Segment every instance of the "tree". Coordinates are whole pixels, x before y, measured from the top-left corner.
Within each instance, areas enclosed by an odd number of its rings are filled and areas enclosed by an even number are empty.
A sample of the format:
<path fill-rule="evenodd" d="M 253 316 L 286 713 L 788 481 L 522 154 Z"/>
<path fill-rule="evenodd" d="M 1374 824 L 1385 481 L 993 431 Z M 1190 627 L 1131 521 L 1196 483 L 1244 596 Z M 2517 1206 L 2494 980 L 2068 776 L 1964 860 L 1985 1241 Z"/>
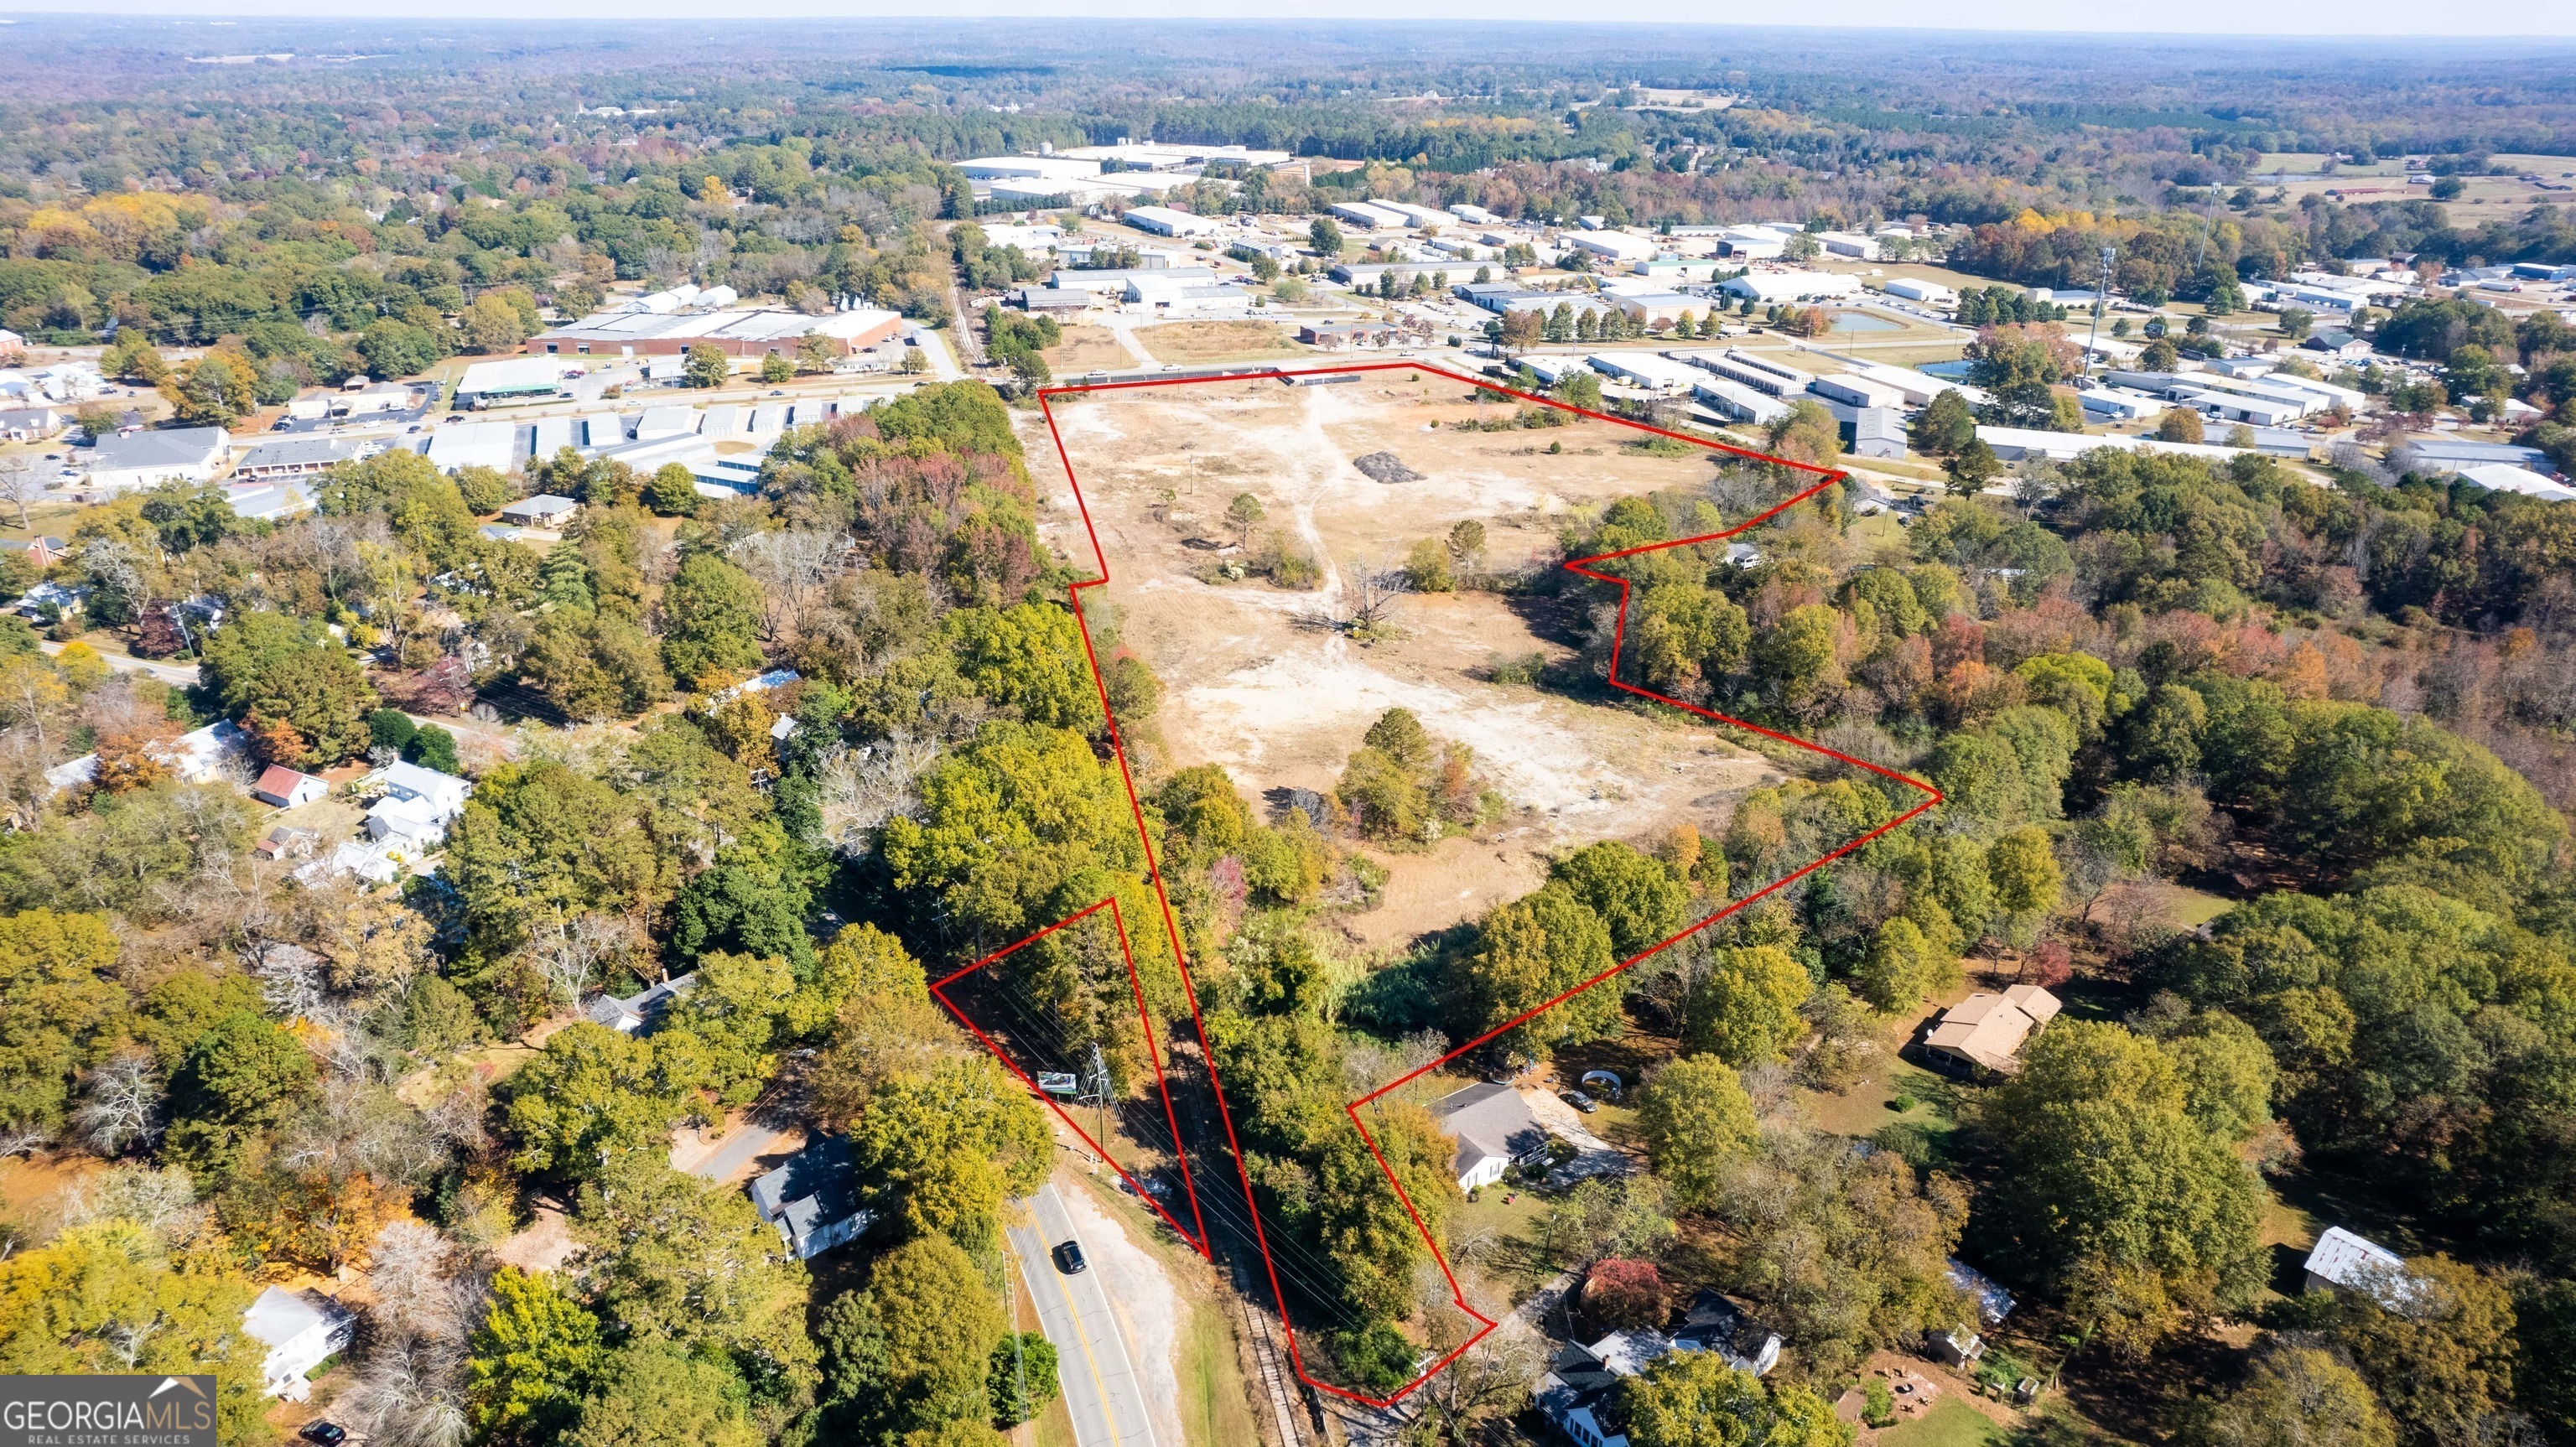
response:
<path fill-rule="evenodd" d="M 1956 388 L 1943 388 L 1918 414 L 1911 425 L 1909 441 L 1914 450 L 1931 456 L 1946 457 L 1955 455 L 1975 441 L 1975 417 L 1963 395 Z"/>
<path fill-rule="evenodd" d="M 2170 442 L 2199 444 L 2205 441 L 2205 430 L 2202 415 L 2195 409 L 2177 406 L 2166 409 L 2160 418 L 2155 434 L 2158 439 Z"/>
<path fill-rule="evenodd" d="M 611 1355 L 599 1369 L 596 1389 L 582 1404 L 576 1422 L 562 1440 L 568 1447 L 759 1447 L 765 1437 L 743 1411 L 741 1380 L 722 1366 L 693 1356 L 666 1343 L 650 1342 L 628 1346 Z"/>
<path fill-rule="evenodd" d="M 1687 886 L 1661 861 L 1619 842 L 1605 841 L 1586 846 L 1549 866 L 1550 878 L 1566 885 L 1600 919 L 1608 931 L 1614 958 L 1626 960 L 1670 937 L 1682 927 L 1689 895 Z"/>
<path fill-rule="evenodd" d="M 39 908 L 0 919 L 0 1121 L 17 1128 L 58 1126 L 63 1122 L 74 1072 L 105 1060 L 122 1030 L 122 993 L 110 978 L 119 950 L 108 917 Z"/>
<path fill-rule="evenodd" d="M 1856 1429 L 1836 1419 L 1829 1404 L 1810 1389 L 1784 1383 L 1766 1388 L 1760 1378 L 1729 1366 L 1725 1353 L 1671 1352 L 1621 1384 L 1621 1403 L 1629 1424 L 1628 1434 L 1637 1447 L 1851 1447 Z"/>
<path fill-rule="evenodd" d="M 1006 1332 L 992 1353 L 988 1394 L 993 1404 L 993 1426 L 1005 1431 L 1031 1421 L 1060 1394 L 1057 1351 L 1040 1331 Z"/>
<path fill-rule="evenodd" d="M 1586 1314 L 1596 1322 L 1617 1329 L 1662 1326 L 1670 1309 L 1670 1292 L 1652 1261 L 1609 1258 L 1595 1263 L 1582 1281 L 1582 1301 Z"/>
<path fill-rule="evenodd" d="M 1684 1004 L 1688 1023 L 1682 1043 L 1685 1050 L 1708 1052 L 1732 1067 L 1777 1060 L 1806 1029 L 1801 1008 L 1815 987 L 1807 970 L 1788 950 L 1776 945 L 1716 949 L 1712 969 L 1694 986 Z"/>
<path fill-rule="evenodd" d="M 1007 1332 L 1003 1311 L 971 1257 L 944 1236 L 930 1235 L 911 1240 L 876 1259 L 864 1288 L 838 1296 L 823 1310 L 818 1330 L 825 1351 L 827 1395 L 871 1437 L 890 1441 L 952 1421 L 987 1422 L 996 1416 L 991 1394 L 996 1353 Z"/>
<path fill-rule="evenodd" d="M 1638 1127 L 1657 1175 L 1671 1188 L 1676 1206 L 1690 1210 L 1704 1209 L 1714 1202 L 1720 1180 L 1730 1160 L 1748 1150 L 1756 1135 L 1753 1109 L 1734 1069 L 1712 1055 L 1689 1055 L 1668 1063 L 1648 1079 L 1638 1104 Z"/>
<path fill-rule="evenodd" d="M 1979 495 L 2004 470 L 1991 446 L 1982 439 L 1971 437 L 1958 451 L 1944 461 L 1944 472 L 1948 479 L 1948 489 L 1953 495 L 1965 498 Z"/>
<path fill-rule="evenodd" d="M 2396 1447 L 2395 1425 L 2359 1374 L 2332 1352 L 2313 1346 L 2276 1343 L 2257 1356 L 2242 1385 L 2222 1399 L 2203 1408 L 2189 1424 L 2184 1437 L 2196 1447 Z"/>
<path fill-rule="evenodd" d="M 485 354 L 515 351 L 526 339 L 529 329 L 520 311 L 501 293 L 486 293 L 465 308 L 458 316 L 458 329 L 467 350 Z"/>
<path fill-rule="evenodd" d="M 1044 1180 L 1050 1151 L 1044 1114 L 1028 1094 L 987 1055 L 940 1059 L 923 1072 L 891 1075 L 876 1086 L 850 1130 L 850 1141 L 863 1175 L 878 1181 L 882 1209 L 900 1212 L 905 1227 L 915 1235 L 945 1234 L 970 1251 L 992 1249 L 1003 1200 L 1032 1194 Z"/>
<path fill-rule="evenodd" d="M 240 1321 L 258 1291 L 222 1254 L 211 1252 L 174 1253 L 153 1225 L 120 1215 L 68 1227 L 43 1246 L 18 1251 L 0 1264 L 0 1357 L 13 1373 L 45 1375 L 213 1375 L 215 1382 L 214 1427 L 220 1443 L 243 1444 L 268 1440 L 257 1374 L 239 1365 L 260 1348 L 239 1335 Z"/>
<path fill-rule="evenodd" d="M 512 1166 L 520 1171 L 567 1180 L 582 1180 L 626 1155 L 649 1155 L 662 1147 L 682 1108 L 681 1082 L 667 1082 L 657 1067 L 653 1042 L 583 1020 L 549 1036 L 543 1049 L 500 1088 L 504 1129 L 516 1146 Z"/>
<path fill-rule="evenodd" d="M 1225 516 L 1229 528 L 1235 533 L 1238 546 L 1248 544 L 1250 532 L 1265 519 L 1266 514 L 1258 496 L 1250 492 L 1236 494 L 1228 506 Z"/>
<path fill-rule="evenodd" d="M 201 668 L 204 684 L 226 713 L 272 745 L 269 761 L 300 768 L 333 764 L 363 751 L 371 738 L 366 721 L 379 699 L 347 651 L 301 621 L 280 612 L 242 608 L 204 639 Z"/>
<path fill-rule="evenodd" d="M 257 373 L 248 360 L 235 352 L 219 348 L 201 355 L 161 380 L 157 389 L 172 409 L 174 420 L 189 426 L 229 428 L 256 408 Z"/>
<path fill-rule="evenodd" d="M 1989 849 L 1988 868 L 1998 906 L 2007 914 L 2027 921 L 2044 916 L 2055 908 L 2061 895 L 2062 878 L 2049 835 L 2037 826 L 2025 826 L 2000 836 Z"/>
<path fill-rule="evenodd" d="M 1377 1150 L 1355 1130 L 1331 1130 L 1317 1162 L 1317 1238 L 1341 1276 L 1344 1304 L 1364 1320 L 1383 1322 L 1408 1314 L 1414 1303 L 1416 1273 L 1430 1261 L 1421 1231 L 1443 1237 L 1461 1202 L 1452 1165 L 1457 1149 L 1420 1106 L 1396 1103 L 1374 1108 L 1367 1124 Z M 1411 1203 L 1412 1211 L 1386 1183 L 1389 1170 Z"/>
<path fill-rule="evenodd" d="M 1344 247 L 1344 238 L 1338 226 L 1329 218 L 1317 217 L 1309 227 L 1309 238 L 1312 248 L 1320 255 L 1327 258 L 1338 258 Z"/>
<path fill-rule="evenodd" d="M 561 1287 L 556 1277 L 505 1265 L 492 1277 L 490 1304 L 471 1342 L 466 1366 L 469 1424 L 481 1438 L 502 1442 L 536 1444 L 554 1441 L 578 1412 L 604 1361 L 598 1319 Z"/>
<path fill-rule="evenodd" d="M 702 343 L 689 348 L 686 353 L 685 374 L 689 385 L 700 388 L 715 388 L 723 385 L 730 377 L 730 360 L 722 349 L 710 343 Z"/>
<path fill-rule="evenodd" d="M 759 587 L 739 568 L 715 553 L 700 551 L 687 554 L 660 600 L 664 619 L 663 662 L 672 677 L 691 687 L 706 688 L 757 668 L 763 660 L 757 634 L 764 614 Z"/>
<path fill-rule="evenodd" d="M 646 488 L 643 497 L 644 505 L 659 517 L 693 517 L 701 504 L 695 477 L 683 463 L 667 463 L 656 470 Z"/>
<path fill-rule="evenodd" d="M 1909 1010 L 1933 991 L 1956 965 L 1937 941 L 1930 939 L 1914 920 L 1900 916 L 1885 920 L 1872 935 L 1855 982 L 1860 995 L 1883 1014 Z"/>
<path fill-rule="evenodd" d="M 2506 1287 L 2471 1266 L 2438 1255 L 2409 1260 L 2402 1271 L 2388 1271 L 2383 1280 L 2329 1293 L 2314 1302 L 2313 1324 L 2329 1343 L 2341 1349 L 2381 1399 L 2405 1440 L 2420 1447 L 2464 1447 L 2486 1441 L 2499 1416 L 2514 1404 L 2516 1313 Z"/>
<path fill-rule="evenodd" d="M 170 1079 L 169 1103 L 174 1119 L 169 1134 L 170 1149 L 195 1168 L 220 1173 L 231 1167 L 255 1134 L 285 1119 L 314 1086 L 315 1064 L 296 1037 L 249 1010 L 236 1010 L 222 1017 L 189 1049 Z"/>
<path fill-rule="evenodd" d="M 805 1325 L 806 1269 L 787 1255 L 779 1234 L 740 1190 L 670 1169 L 663 1152 L 638 1150 L 617 1157 L 584 1186 L 572 1222 L 573 1236 L 587 1248 L 582 1273 L 612 1339 L 663 1344 L 690 1354 L 726 1361 L 747 1381 L 772 1383 L 782 1394 L 802 1391 L 815 1380 L 816 1351 Z"/>
<path fill-rule="evenodd" d="M 465 772 L 458 755 L 455 736 L 446 729 L 433 725 L 418 728 L 402 751 L 406 761 L 453 776 L 462 777 Z"/>
<path fill-rule="evenodd" d="M 773 385 L 789 381 L 795 376 L 795 366 L 784 354 L 773 351 L 766 354 L 759 365 L 758 376 L 761 383 Z"/>
<path fill-rule="evenodd" d="M 2262 1192 L 2248 1165 L 2194 1113 L 2185 1075 L 2170 1050 L 2114 1024 L 2061 1019 L 2023 1047 L 2021 1071 L 1992 1092 L 1984 1119 L 2008 1166 L 1997 1205 L 2040 1267 L 2062 1283 L 2112 1285 L 2130 1313 L 2150 1322 L 2177 1308 L 2207 1313 L 2247 1300 L 2261 1288 L 2265 1270 L 2258 1237 Z"/>
<path fill-rule="evenodd" d="M 1568 884 L 1554 881 L 1535 892 L 1493 910 L 1479 923 L 1475 950 L 1460 959 L 1462 993 L 1470 1009 L 1467 1034 L 1481 1035 L 1542 1006 L 1589 980 L 1607 974 L 1615 963 L 1609 932 L 1601 919 Z M 1544 1054 L 1616 1031 L 1620 1017 L 1621 979 L 1614 976 L 1542 1012 L 1514 1032 L 1515 1047 Z"/>

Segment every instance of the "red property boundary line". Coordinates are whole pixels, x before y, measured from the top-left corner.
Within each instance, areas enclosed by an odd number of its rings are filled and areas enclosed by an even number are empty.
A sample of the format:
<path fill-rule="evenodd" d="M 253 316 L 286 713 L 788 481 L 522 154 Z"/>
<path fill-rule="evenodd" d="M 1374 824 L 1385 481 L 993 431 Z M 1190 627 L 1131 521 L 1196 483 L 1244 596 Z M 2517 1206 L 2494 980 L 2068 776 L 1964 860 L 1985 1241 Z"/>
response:
<path fill-rule="evenodd" d="M 1644 553 L 1721 541 L 1755 528 L 1849 476 L 1843 471 L 1774 456 L 1580 407 L 1418 361 L 1401 361 L 1068 385 L 1040 389 L 1037 396 L 1090 541 L 1100 576 L 1072 584 L 1069 591 L 1130 808 L 1239 1179 L 1297 1377 L 1317 1391 L 1374 1407 L 1391 1407 L 1448 1366 L 1500 1325 L 1470 1305 L 1449 1264 L 1358 1109 L 1477 1048 L 1879 838 L 1944 800 L 1930 783 L 1791 735 L 1723 714 L 1623 681 L 1617 676 L 1632 589 L 1629 581 L 1594 567 Z M 1481 1324 L 1479 1330 L 1386 1398 L 1374 1397 L 1318 1380 L 1305 1367 L 1206 1031 L 1181 938 L 1082 606 L 1082 591 L 1106 585 L 1112 576 L 1049 398 L 1080 393 L 1377 372 L 1415 372 L 1696 446 L 1815 475 L 1819 481 L 1730 529 L 1568 561 L 1567 570 L 1620 589 L 1608 680 L 1614 688 L 1818 754 L 1923 792 L 1925 799 L 1880 826 L 1742 898 L 1344 1107 L 1442 1272 L 1458 1310 Z M 946 976 L 931 987 L 933 995 L 1105 1161 L 1109 1154 L 950 1000 L 945 986 L 1106 907 L 1117 926 L 1141 1017 L 1149 1016 L 1121 915 L 1114 896 Z M 1149 1017 L 1146 1038 L 1198 1231 L 1187 1230 L 1122 1165 L 1110 1164 L 1202 1256 L 1213 1257 Z"/>

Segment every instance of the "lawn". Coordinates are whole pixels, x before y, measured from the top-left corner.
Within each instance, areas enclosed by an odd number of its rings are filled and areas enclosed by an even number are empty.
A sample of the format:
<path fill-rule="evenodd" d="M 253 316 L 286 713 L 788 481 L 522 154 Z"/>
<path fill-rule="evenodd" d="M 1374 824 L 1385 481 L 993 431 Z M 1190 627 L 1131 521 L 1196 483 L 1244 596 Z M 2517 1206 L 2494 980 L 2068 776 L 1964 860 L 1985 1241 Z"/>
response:
<path fill-rule="evenodd" d="M 1308 354 L 1273 324 L 1250 321 L 1201 321 L 1162 324 L 1138 329 L 1138 340 L 1152 355 L 1166 363 L 1183 364 L 1300 356 Z"/>
<path fill-rule="evenodd" d="M 1465 1248 L 1473 1266 L 1507 1289 L 1516 1304 L 1557 1273 L 1555 1264 L 1545 1258 L 1540 1249 L 1540 1230 L 1549 1208 L 1548 1200 L 1526 1187 L 1497 1185 L 1482 1188 L 1475 1198 L 1458 1207 L 1448 1237 L 1455 1247 Z M 1476 1248 L 1468 1244 L 1480 1241 L 1488 1243 Z"/>
<path fill-rule="evenodd" d="M 2009 1440 L 2008 1430 L 1953 1395 L 1944 1394 L 1926 1413 L 1876 1434 L 1876 1447 L 1986 1447 Z"/>

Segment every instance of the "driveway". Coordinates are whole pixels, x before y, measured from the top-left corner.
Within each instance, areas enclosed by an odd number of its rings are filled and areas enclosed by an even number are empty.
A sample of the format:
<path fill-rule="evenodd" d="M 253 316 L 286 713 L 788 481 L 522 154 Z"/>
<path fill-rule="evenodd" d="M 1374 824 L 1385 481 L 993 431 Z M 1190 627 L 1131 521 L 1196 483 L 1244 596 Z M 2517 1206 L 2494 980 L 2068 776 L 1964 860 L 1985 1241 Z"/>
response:
<path fill-rule="evenodd" d="M 1038 1312 L 1042 1332 L 1058 1351 L 1059 1377 L 1079 1447 L 1184 1447 L 1178 1427 L 1177 1382 L 1172 1366 L 1179 1303 L 1151 1257 L 1132 1242 L 1077 1185 L 1050 1182 L 1026 1202 L 1027 1220 L 1005 1230 Z M 1067 1240 L 1079 1241 L 1087 1263 L 1084 1271 L 1066 1276 L 1053 1262 L 1052 1247 Z"/>
<path fill-rule="evenodd" d="M 114 671 L 145 674 L 177 686 L 192 687 L 200 680 L 197 665 L 164 663 L 100 650 L 100 657 Z M 39 647 L 48 654 L 59 655 L 66 645 L 52 640 L 39 639 Z"/>
<path fill-rule="evenodd" d="M 675 1147 L 673 1166 L 710 1181 L 727 1182 L 745 1179 L 756 1172 L 752 1169 L 759 1158 L 783 1152 L 803 1134 L 801 1128 L 792 1124 L 774 1127 L 745 1116 L 735 1121 L 731 1130 L 703 1155 L 687 1165 L 679 1164 L 685 1157 L 685 1147 Z"/>
<path fill-rule="evenodd" d="M 930 361 L 933 376 L 937 381 L 950 382 L 963 379 L 965 375 L 941 334 L 927 327 L 907 327 L 906 335 L 914 340 Z M 961 329 L 967 324 L 961 318 L 959 325 Z"/>

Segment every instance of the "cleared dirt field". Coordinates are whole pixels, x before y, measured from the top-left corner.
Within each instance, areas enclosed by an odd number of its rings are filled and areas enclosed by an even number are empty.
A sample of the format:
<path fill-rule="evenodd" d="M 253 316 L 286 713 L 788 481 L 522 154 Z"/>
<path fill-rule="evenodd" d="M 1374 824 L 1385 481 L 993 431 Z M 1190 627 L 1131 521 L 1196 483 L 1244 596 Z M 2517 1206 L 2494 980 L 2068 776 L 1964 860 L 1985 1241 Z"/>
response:
<path fill-rule="evenodd" d="M 1741 792 L 1777 772 L 1766 762 L 1672 711 L 1599 705 L 1481 678 L 1492 659 L 1567 655 L 1582 620 L 1555 599 L 1508 599 L 1486 592 L 1408 596 L 1396 606 L 1402 637 L 1368 646 L 1333 627 L 1355 568 L 1391 568 L 1413 544 L 1470 517 L 1486 524 L 1488 562 L 1504 568 L 1554 553 L 1556 531 L 1582 508 L 1658 487 L 1702 487 L 1714 472 L 1710 461 L 1623 452 L 1627 431 L 1603 424 L 1485 433 L 1449 429 L 1480 413 L 1458 382 L 1394 374 L 1349 385 L 1289 389 L 1275 382 L 1201 384 L 1058 400 L 1056 416 L 1113 571 L 1111 586 L 1085 596 L 1121 609 L 1124 640 L 1165 682 L 1158 769 L 1218 762 L 1256 799 L 1286 788 L 1330 789 L 1367 726 L 1391 706 L 1409 707 L 1435 736 L 1465 743 L 1517 813 L 1483 840 L 1448 840 L 1428 853 L 1381 856 L 1393 871 L 1384 907 L 1351 923 L 1369 943 L 1388 942 L 1467 919 L 1536 885 L 1547 852 L 1603 838 L 1639 838 L 1686 819 L 1709 831 L 1721 826 Z M 1222 514 L 1242 492 L 1260 499 L 1272 527 L 1323 563 L 1323 587 L 1297 593 L 1258 580 L 1206 581 L 1236 551 Z M 1391 450 L 1421 480 L 1383 485 L 1354 468 L 1353 458 Z M 1055 541 L 1077 559 L 1088 550 L 1070 506 L 1057 510 Z M 1061 487 L 1062 475 L 1041 423 L 1030 438 L 1032 460 Z"/>
<path fill-rule="evenodd" d="M 1184 364 L 1308 355 L 1308 349 L 1297 345 L 1279 325 L 1253 321 L 1199 321 L 1160 324 L 1138 328 L 1138 340 L 1164 363 Z"/>
<path fill-rule="evenodd" d="M 1061 340 L 1057 346 L 1046 349 L 1042 356 L 1054 372 L 1061 374 L 1128 367 L 1134 364 L 1133 358 L 1113 330 L 1095 325 L 1079 324 L 1063 328 Z"/>

